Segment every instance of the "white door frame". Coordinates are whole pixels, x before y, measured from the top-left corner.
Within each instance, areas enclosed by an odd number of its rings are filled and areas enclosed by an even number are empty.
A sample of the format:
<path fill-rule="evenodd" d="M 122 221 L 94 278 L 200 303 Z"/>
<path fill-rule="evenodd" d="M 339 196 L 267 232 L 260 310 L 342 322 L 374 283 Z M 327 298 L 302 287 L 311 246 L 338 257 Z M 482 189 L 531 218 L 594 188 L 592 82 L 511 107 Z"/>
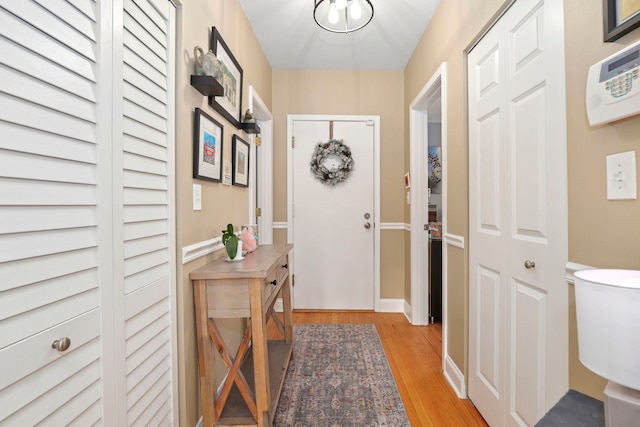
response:
<path fill-rule="evenodd" d="M 376 312 L 380 310 L 380 116 L 358 115 L 287 115 L 287 228 L 287 239 L 288 243 L 293 243 L 293 148 L 291 141 L 293 136 L 293 121 L 374 121 L 374 126 L 374 213 L 373 217 L 374 235 L 374 308 Z M 290 271 L 295 275 L 295 247 L 291 259 L 292 267 Z"/>
<path fill-rule="evenodd" d="M 258 225 L 260 244 L 273 244 L 273 115 L 253 86 L 249 86 L 249 103 L 248 108 L 252 111 L 261 130 L 260 134 L 261 142 L 261 155 L 258 160 L 256 154 L 257 148 L 255 144 L 256 139 L 254 134 L 249 138 L 252 152 L 250 171 L 250 182 L 255 182 L 255 175 L 257 170 L 260 185 L 257 191 L 254 185 L 250 186 L 249 197 L 249 218 Z M 261 208 L 261 217 L 256 219 L 256 210 L 257 206 Z M 259 202 L 256 206 L 256 197 Z"/>
<path fill-rule="evenodd" d="M 411 201 L 411 309 L 410 317 L 412 325 L 425 325 L 429 324 L 428 313 L 428 288 L 427 284 L 429 279 L 428 255 L 428 233 L 424 230 L 423 225 L 428 223 L 427 167 L 425 160 L 427 154 L 428 136 L 427 127 L 429 119 L 428 114 L 428 106 L 433 104 L 435 96 L 440 95 L 441 120 L 442 208 L 442 236 L 446 236 L 447 230 L 447 108 L 446 63 L 442 63 L 428 81 L 410 105 L 410 172 L 412 184 Z M 446 244 L 442 246 L 442 286 L 443 368 L 447 352 L 447 325 L 446 321 L 447 293 L 447 255 Z"/>

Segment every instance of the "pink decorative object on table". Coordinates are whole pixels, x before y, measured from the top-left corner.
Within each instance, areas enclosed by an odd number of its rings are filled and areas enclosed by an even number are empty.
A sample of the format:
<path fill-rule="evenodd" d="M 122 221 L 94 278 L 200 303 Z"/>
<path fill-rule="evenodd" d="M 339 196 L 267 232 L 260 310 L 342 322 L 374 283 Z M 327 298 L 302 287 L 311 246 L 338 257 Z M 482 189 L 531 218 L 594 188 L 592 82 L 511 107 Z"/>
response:
<path fill-rule="evenodd" d="M 240 237 L 243 243 L 243 249 L 247 252 L 252 252 L 256 249 L 257 245 L 256 238 L 255 240 L 254 232 L 252 227 L 247 227 L 243 229 Z"/>

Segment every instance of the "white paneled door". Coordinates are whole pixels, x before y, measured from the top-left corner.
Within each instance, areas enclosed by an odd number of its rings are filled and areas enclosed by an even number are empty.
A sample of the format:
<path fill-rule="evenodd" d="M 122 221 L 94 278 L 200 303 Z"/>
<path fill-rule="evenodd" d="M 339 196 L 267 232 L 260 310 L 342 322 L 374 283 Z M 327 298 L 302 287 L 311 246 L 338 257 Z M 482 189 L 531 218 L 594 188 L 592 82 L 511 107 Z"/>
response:
<path fill-rule="evenodd" d="M 60 1 L 0 0 L 0 426 L 65 425 L 171 425 L 175 419 L 175 360 L 172 312 L 175 275 L 174 126 L 175 7 L 168 0 Z"/>
<path fill-rule="evenodd" d="M 349 120 L 337 118 L 333 120 L 293 120 L 293 136 L 295 140 L 293 156 L 293 234 L 295 268 L 294 309 L 374 309 L 374 253 L 376 221 L 374 207 L 374 145 L 375 123 L 371 120 Z M 342 140 L 350 149 L 354 164 L 352 172 L 346 180 L 334 186 L 322 182 L 311 173 L 310 162 L 318 142 L 327 142 L 331 139 Z M 334 156 L 327 156 L 326 162 L 330 168 L 340 163 Z"/>
<path fill-rule="evenodd" d="M 533 426 L 568 389 L 568 370 L 567 291 L 564 271 L 567 259 L 566 142 L 563 34 L 563 4 L 561 0 L 517 0 L 468 55 L 470 206 L 470 280 L 469 397 L 491 426 L 514 425 Z"/>

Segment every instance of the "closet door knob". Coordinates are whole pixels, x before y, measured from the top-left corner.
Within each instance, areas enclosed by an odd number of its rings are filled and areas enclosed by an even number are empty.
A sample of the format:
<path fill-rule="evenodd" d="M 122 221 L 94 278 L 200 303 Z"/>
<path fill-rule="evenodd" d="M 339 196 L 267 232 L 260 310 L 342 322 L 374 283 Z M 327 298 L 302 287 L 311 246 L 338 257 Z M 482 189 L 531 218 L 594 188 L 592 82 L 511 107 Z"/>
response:
<path fill-rule="evenodd" d="M 64 337 L 54 341 L 51 346 L 54 350 L 55 349 L 60 352 L 64 352 L 65 351 L 70 347 L 71 343 L 70 339 L 68 337 Z"/>
<path fill-rule="evenodd" d="M 276 286 L 277 284 L 277 280 L 274 280 L 270 282 L 273 286 Z"/>
<path fill-rule="evenodd" d="M 535 262 L 530 260 L 526 260 L 524 263 L 525 268 L 528 269 L 535 268 Z"/>

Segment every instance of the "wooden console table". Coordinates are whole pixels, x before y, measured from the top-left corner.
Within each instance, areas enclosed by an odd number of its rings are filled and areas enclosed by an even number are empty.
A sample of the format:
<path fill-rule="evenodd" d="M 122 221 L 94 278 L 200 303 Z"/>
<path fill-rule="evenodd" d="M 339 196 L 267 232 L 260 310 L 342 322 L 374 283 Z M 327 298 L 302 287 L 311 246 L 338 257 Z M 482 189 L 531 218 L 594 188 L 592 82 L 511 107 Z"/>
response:
<path fill-rule="evenodd" d="M 219 259 L 189 273 L 193 283 L 197 334 L 203 426 L 271 426 L 286 372 L 293 351 L 291 292 L 289 276 L 289 255 L 293 245 L 265 245 L 246 255 L 243 261 L 231 262 Z M 248 324 L 236 355 L 231 354 L 215 323 L 215 318 L 248 318 Z M 218 396 L 216 396 L 216 381 L 214 369 L 214 356 L 217 352 L 229 371 Z M 282 334 L 284 340 L 267 340 L 266 323 L 272 317 Z M 281 290 L 284 308 L 284 324 L 275 313 L 273 308 L 277 295 Z"/>

